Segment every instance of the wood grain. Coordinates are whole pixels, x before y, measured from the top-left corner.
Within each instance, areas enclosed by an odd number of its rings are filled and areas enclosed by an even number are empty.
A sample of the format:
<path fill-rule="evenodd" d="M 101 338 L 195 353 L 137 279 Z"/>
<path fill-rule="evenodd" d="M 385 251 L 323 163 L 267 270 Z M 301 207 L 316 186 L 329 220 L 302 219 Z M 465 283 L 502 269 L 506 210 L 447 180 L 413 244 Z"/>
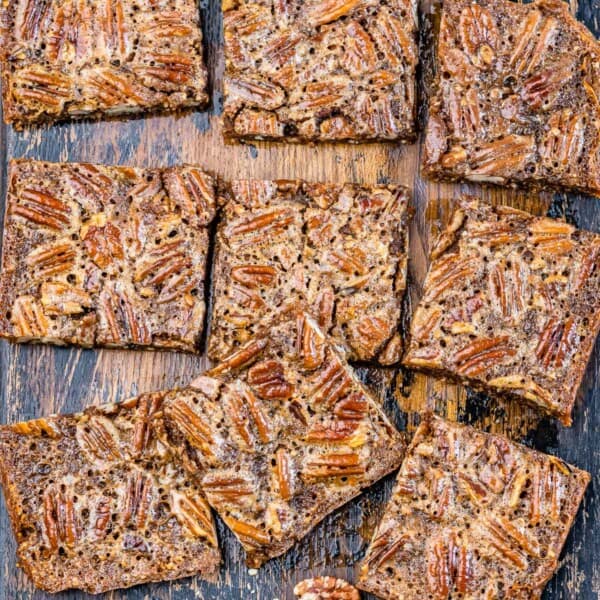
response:
<path fill-rule="evenodd" d="M 546 195 L 536 198 L 515 190 L 483 189 L 475 185 L 437 184 L 420 179 L 418 171 L 420 145 L 400 146 L 377 144 L 304 146 L 275 144 L 223 145 L 219 121 L 223 65 L 220 8 L 214 0 L 202 9 L 213 102 L 211 112 L 97 123 L 66 124 L 17 133 L 4 126 L 1 131 L 2 176 L 0 194 L 4 197 L 7 161 L 12 156 L 58 161 L 86 161 L 143 166 L 197 163 L 224 177 L 303 178 L 312 181 L 399 182 L 413 188 L 415 215 L 411 225 L 410 286 L 406 300 L 407 314 L 418 298 L 426 270 L 430 241 L 447 218 L 454 198 L 466 192 L 541 214 L 547 213 L 594 231 L 600 231 L 600 201 L 575 195 Z M 505 432 L 513 438 L 554 454 L 596 474 L 560 562 L 562 567 L 545 592 L 545 600 L 591 600 L 600 596 L 600 507 L 596 493 L 600 486 L 600 383 L 600 343 L 596 344 L 575 411 L 573 428 L 567 429 L 516 403 L 502 403 L 405 370 L 359 368 L 360 373 L 401 429 L 413 430 L 419 410 L 427 405 L 452 418 L 489 430 Z M 105 350 L 96 351 L 1 344 L 0 349 L 0 422 L 6 423 L 58 411 L 76 411 L 89 404 L 118 400 L 142 392 L 184 384 L 208 365 L 205 358 L 172 353 Z M 281 559 L 270 561 L 255 575 L 244 568 L 242 548 L 219 521 L 219 530 L 225 561 L 218 586 L 208 585 L 198 579 L 135 588 L 126 592 L 109 593 L 106 598 L 138 600 L 291 599 L 293 583 L 305 577 L 325 573 L 354 579 L 355 563 L 361 558 L 391 490 L 394 477 L 388 477 L 355 501 L 325 519 L 303 542 Z M 0 599 L 40 599 L 50 597 L 35 590 L 15 564 L 15 545 L 4 508 L 0 512 Z M 574 6 L 580 19 L 600 36 L 600 0 L 579 0 Z M 423 3 L 423 52 L 427 59 L 430 40 L 431 11 L 428 0 Z M 80 598 L 81 593 L 63 593 L 57 598 Z"/>

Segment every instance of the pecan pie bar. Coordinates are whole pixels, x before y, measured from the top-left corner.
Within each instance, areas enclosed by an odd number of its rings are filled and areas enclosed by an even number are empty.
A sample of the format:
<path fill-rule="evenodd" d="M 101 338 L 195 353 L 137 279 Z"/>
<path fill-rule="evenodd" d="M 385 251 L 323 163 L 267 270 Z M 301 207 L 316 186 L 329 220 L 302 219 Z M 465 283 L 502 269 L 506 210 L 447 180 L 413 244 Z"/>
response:
<path fill-rule="evenodd" d="M 427 129 L 424 159 L 424 173 L 439 179 L 466 179 L 497 184 L 524 185 L 537 188 L 564 188 L 600 195 L 600 45 L 590 32 L 571 15 L 568 3 L 558 0 L 539 0 L 525 4 L 502 0 L 445 0 L 437 49 L 436 79 Z"/>
<path fill-rule="evenodd" d="M 348 351 L 351 359 L 391 364 L 401 359 L 402 343 L 399 331 L 402 299 L 406 285 L 408 238 L 408 191 L 403 187 L 390 185 L 366 187 L 357 185 L 311 184 L 298 181 L 267 181 L 243 180 L 233 182 L 221 195 L 225 204 L 217 235 L 214 274 L 214 292 L 209 351 L 211 358 L 220 360 L 252 337 L 261 318 L 272 313 L 290 298 L 304 298 L 323 329 L 331 333 Z"/>
<path fill-rule="evenodd" d="M 600 327 L 600 235 L 576 229 L 567 223 L 544 217 L 538 217 L 504 206 L 493 207 L 477 200 L 462 200 L 432 252 L 432 263 L 426 278 L 422 297 L 412 319 L 410 344 L 404 360 L 404 365 L 462 382 L 489 393 L 512 396 L 530 403 L 570 426 L 573 405 Z"/>
<path fill-rule="evenodd" d="M 225 101 L 223 119 L 225 136 L 232 138 L 295 141 L 366 141 L 385 140 L 408 141 L 415 139 L 415 73 L 418 60 L 416 0 L 307 0 L 223 0 L 226 68 L 224 83 Z"/>
<path fill-rule="evenodd" d="M 209 502 L 239 539 L 246 551 L 248 565 L 254 567 L 285 552 L 328 514 L 400 465 L 404 448 L 403 440 L 330 342 L 308 314 L 287 308 L 265 329 L 249 340 L 242 348 L 195 381 L 190 389 L 171 393 L 164 399 L 165 426 L 169 443 L 200 482 Z"/>
<path fill-rule="evenodd" d="M 78 118 L 125 114 L 205 105 L 208 101 L 206 90 L 207 75 L 202 56 L 202 35 L 197 4 L 194 0 L 139 0 L 135 2 L 124 0 L 10 0 L 0 4 L 0 57 L 5 121 L 21 128 L 24 124 Z"/>
<path fill-rule="evenodd" d="M 121 404 L 90 408 L 80 414 L 52 417 L 0 427 L 0 475 L 11 522 L 17 540 L 19 562 L 38 588 L 51 592 L 74 588 L 96 593 L 146 582 L 167 580 L 194 575 L 215 581 L 220 563 L 220 554 L 210 508 L 198 486 L 157 438 L 164 394 L 144 394 Z"/>
<path fill-rule="evenodd" d="M 36 340 L 50 343 L 123 347 L 140 346 L 194 351 L 203 327 L 205 266 L 208 246 L 208 224 L 214 216 L 215 202 L 212 178 L 198 168 L 141 169 L 80 164 L 57 164 L 21 160 L 10 163 L 2 268 L 0 276 L 0 336 L 16 341 Z"/>
<path fill-rule="evenodd" d="M 362 564 L 359 588 L 386 599 L 402 598 L 406 600 L 459 598 L 480 599 L 512 598 L 526 600 L 539 599 L 546 584 L 557 568 L 560 553 L 590 479 L 589 474 L 565 463 L 559 459 L 527 448 L 498 435 L 491 435 L 428 415 L 418 428 L 399 473 L 395 489 Z"/>

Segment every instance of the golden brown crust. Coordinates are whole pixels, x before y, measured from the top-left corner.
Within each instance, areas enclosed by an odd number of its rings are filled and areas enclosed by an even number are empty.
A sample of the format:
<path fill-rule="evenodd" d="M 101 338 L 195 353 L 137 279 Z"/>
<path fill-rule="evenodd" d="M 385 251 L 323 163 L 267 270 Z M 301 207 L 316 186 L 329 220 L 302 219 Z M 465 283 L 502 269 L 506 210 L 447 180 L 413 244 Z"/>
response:
<path fill-rule="evenodd" d="M 401 460 L 404 447 L 403 441 L 375 402 L 312 319 L 305 313 L 289 308 L 238 351 L 191 384 L 193 388 L 168 394 L 165 403 L 165 424 L 169 442 L 199 480 L 208 500 L 245 547 L 249 566 L 257 567 L 269 559 L 283 554 L 327 515 L 395 468 Z"/>
<path fill-rule="evenodd" d="M 275 181 L 242 180 L 232 182 L 221 194 L 224 205 L 217 234 L 214 267 L 213 305 L 208 353 L 211 358 L 219 360 L 231 353 L 254 334 L 261 319 L 275 312 L 285 301 L 305 299 L 322 328 L 331 334 L 347 351 L 352 360 L 373 361 L 386 365 L 398 362 L 402 352 L 402 340 L 399 333 L 402 299 L 406 286 L 408 243 L 408 192 L 404 187 L 395 185 L 364 186 L 349 184 L 311 184 L 299 181 Z"/>
<path fill-rule="evenodd" d="M 396 487 L 362 565 L 359 587 L 386 599 L 399 598 L 410 600 L 422 598 L 486 600 L 499 597 L 524 600 L 538 599 L 558 565 L 558 559 L 591 475 L 559 460 L 512 442 L 503 436 L 486 434 L 472 428 L 449 422 L 429 414 L 424 417 L 407 452 L 397 480 Z"/>
<path fill-rule="evenodd" d="M 146 582 L 168 580 L 197 574 L 214 582 L 218 573 L 220 558 L 215 529 L 210 510 L 201 491 L 157 437 L 164 393 L 145 394 L 121 404 L 90 408 L 79 414 L 44 418 L 0 427 L 0 475 L 12 526 L 18 545 L 19 562 L 38 588 L 53 592 L 74 588 L 96 593 Z"/>
<path fill-rule="evenodd" d="M 588 30 L 571 15 L 568 4 L 560 0 L 540 0 L 525 4 L 504 0 L 445 0 L 438 41 L 435 89 L 430 102 L 423 166 L 424 173 L 430 177 L 454 180 L 465 179 L 502 185 L 521 185 L 537 188 L 566 188 L 600 196 L 600 44 Z"/>
<path fill-rule="evenodd" d="M 0 285 L 0 336 L 16 341 L 40 341 L 52 343 L 118 347 L 135 346 L 196 351 L 203 325 L 205 266 L 208 248 L 208 225 L 216 212 L 212 177 L 196 167 L 176 167 L 164 169 L 143 169 L 94 165 L 81 163 L 59 164 L 20 160 L 10 164 Z"/>
<path fill-rule="evenodd" d="M 392 0 L 384 3 L 379 0 L 311 0 L 304 2 L 297 0 L 233 0 L 223 1 L 226 68 L 224 80 L 225 104 L 223 118 L 225 136 L 232 138 L 295 141 L 339 141 L 412 140 L 415 136 L 416 67 L 418 60 L 416 2 L 412 0 Z"/>
<path fill-rule="evenodd" d="M 171 0 L 157 4 L 151 0 L 144 0 L 133 3 L 120 0 L 89 0 L 83 3 L 72 0 L 9 0 L 0 4 L 0 60 L 2 71 L 4 119 L 19 129 L 25 124 L 76 118 L 126 114 L 156 110 L 167 110 L 204 105 L 209 101 L 206 91 L 207 75 L 202 56 L 202 35 L 196 2 L 189 0 Z"/>
<path fill-rule="evenodd" d="M 403 362 L 407 366 L 459 381 L 493 394 L 511 396 L 530 403 L 570 426 L 573 405 L 600 327 L 600 236 L 547 217 L 538 217 L 504 206 L 493 207 L 476 199 L 465 199 L 460 202 L 448 228 L 442 234 L 432 252 L 432 262 L 424 286 L 423 295 L 411 322 L 411 340 Z"/>

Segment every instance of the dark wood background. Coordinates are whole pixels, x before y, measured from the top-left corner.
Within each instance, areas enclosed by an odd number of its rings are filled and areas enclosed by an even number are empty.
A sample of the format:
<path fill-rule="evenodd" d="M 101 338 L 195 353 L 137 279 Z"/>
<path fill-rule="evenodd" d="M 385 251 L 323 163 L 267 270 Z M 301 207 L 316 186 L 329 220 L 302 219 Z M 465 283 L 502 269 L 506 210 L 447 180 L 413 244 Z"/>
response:
<path fill-rule="evenodd" d="M 448 217 L 453 199 L 464 193 L 476 194 L 497 202 L 564 219 L 580 227 L 600 233 L 600 200 L 567 194 L 535 196 L 510 190 L 484 189 L 474 185 L 443 185 L 421 180 L 418 171 L 420 146 L 370 145 L 325 145 L 316 147 L 276 144 L 224 145 L 220 125 L 222 58 L 222 18 L 218 0 L 210 0 L 210 4 L 201 7 L 213 105 L 209 112 L 105 122 L 66 124 L 17 133 L 4 125 L 0 131 L 1 170 L 0 203 L 4 199 L 7 161 L 12 157 L 27 157 L 55 161 L 85 161 L 134 166 L 164 166 L 183 162 L 199 164 L 224 177 L 303 178 L 311 181 L 400 182 L 413 189 L 415 214 L 411 227 L 410 284 L 406 304 L 408 314 L 419 295 L 426 268 L 430 241 Z M 566 428 L 516 403 L 501 403 L 436 380 L 397 369 L 358 369 L 400 429 L 414 430 L 417 411 L 428 405 L 444 415 L 488 430 L 504 432 L 512 438 L 558 456 L 592 473 L 594 478 L 560 560 L 561 570 L 548 586 L 544 600 L 590 600 L 600 597 L 600 438 L 600 342 L 596 343 L 575 410 L 573 428 Z M 183 384 L 207 368 L 206 358 L 175 353 L 107 350 L 96 351 L 0 343 L 0 422 L 9 423 L 53 412 L 76 411 L 92 403 L 116 401 L 144 392 Z M 357 499 L 324 520 L 310 535 L 282 558 L 270 561 L 257 573 L 248 572 L 240 545 L 219 520 L 224 562 L 218 585 L 209 585 L 197 578 L 139 587 L 105 595 L 113 600 L 206 600 L 211 599 L 276 600 L 291 599 L 293 584 L 309 575 L 330 574 L 354 580 L 357 562 L 361 559 L 393 485 L 394 477 L 388 477 Z M 3 506 L 0 510 L 0 600 L 50 598 L 35 589 L 15 564 L 15 544 Z M 600 37 L 600 0 L 570 0 L 574 12 Z M 422 50 L 427 64 L 431 46 L 430 32 L 433 10 L 428 0 L 422 0 Z M 79 592 L 59 594 L 60 600 L 83 597 Z"/>

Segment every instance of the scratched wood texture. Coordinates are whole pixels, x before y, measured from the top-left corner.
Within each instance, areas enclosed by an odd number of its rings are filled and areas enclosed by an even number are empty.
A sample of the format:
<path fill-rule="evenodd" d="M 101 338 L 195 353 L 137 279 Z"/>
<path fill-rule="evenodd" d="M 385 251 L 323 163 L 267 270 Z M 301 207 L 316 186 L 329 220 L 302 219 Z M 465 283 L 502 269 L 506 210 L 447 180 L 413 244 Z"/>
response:
<path fill-rule="evenodd" d="M 211 76 L 212 106 L 210 112 L 120 121 L 68 124 L 16 133 L 9 128 L 1 128 L 1 203 L 5 193 L 7 160 L 15 156 L 57 161 L 82 161 L 141 166 L 164 166 L 183 162 L 200 164 L 224 177 L 303 178 L 311 181 L 400 182 L 412 188 L 415 214 L 410 231 L 409 292 L 406 299 L 407 315 L 419 296 L 426 269 L 430 241 L 448 217 L 453 199 L 466 192 L 541 214 L 550 214 L 596 232 L 600 231 L 600 200 L 565 194 L 536 197 L 512 190 L 484 189 L 474 185 L 442 185 L 421 180 L 418 170 L 420 146 L 368 145 L 287 146 L 282 144 L 224 145 L 218 117 L 221 105 L 222 45 L 222 19 L 218 0 L 200 7 L 204 21 L 205 51 Z M 426 406 L 455 419 L 489 430 L 507 433 L 510 437 L 556 455 L 595 474 L 561 560 L 561 569 L 546 590 L 544 600 L 589 600 L 600 597 L 600 439 L 600 343 L 596 344 L 575 411 L 573 428 L 568 429 L 516 403 L 502 403 L 435 380 L 398 369 L 358 369 L 400 429 L 411 431 L 417 422 L 417 412 Z M 184 384 L 208 366 L 205 358 L 174 353 L 134 351 L 61 349 L 52 347 L 1 344 L 0 349 L 0 423 L 14 422 L 53 412 L 76 411 L 92 403 L 115 401 L 143 392 Z M 209 585 L 197 578 L 171 583 L 148 585 L 105 595 L 111 599 L 151 600 L 224 599 L 256 600 L 291 599 L 294 583 L 311 575 L 332 574 L 354 580 L 357 567 L 391 490 L 394 478 L 390 476 L 329 517 L 287 555 L 266 564 L 257 574 L 250 574 L 244 564 L 243 550 L 229 531 L 219 522 L 224 561 L 218 585 Z M 15 564 L 15 546 L 4 507 L 0 508 L 0 600 L 49 598 L 34 588 Z M 596 35 L 600 35 L 600 0 L 580 0 L 571 7 Z M 422 52 L 427 66 L 431 45 L 432 6 L 425 0 L 422 9 Z M 79 598 L 84 594 L 71 592 L 59 595 L 60 600 Z"/>

